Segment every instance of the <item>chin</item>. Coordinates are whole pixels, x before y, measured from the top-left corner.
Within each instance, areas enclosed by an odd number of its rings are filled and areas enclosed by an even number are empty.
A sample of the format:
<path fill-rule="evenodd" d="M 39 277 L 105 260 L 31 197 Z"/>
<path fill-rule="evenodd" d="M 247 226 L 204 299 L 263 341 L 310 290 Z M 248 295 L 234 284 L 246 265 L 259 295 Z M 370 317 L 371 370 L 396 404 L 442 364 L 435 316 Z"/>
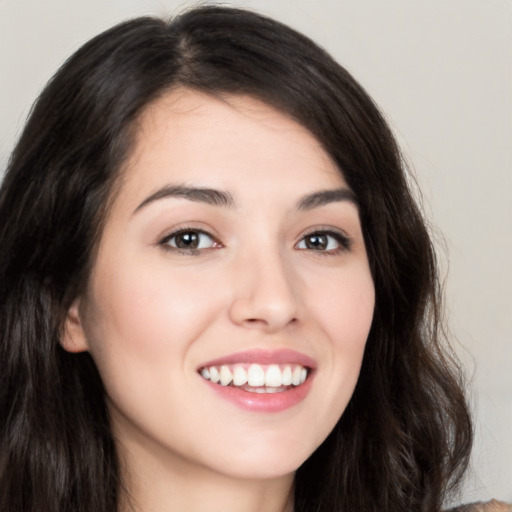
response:
<path fill-rule="evenodd" d="M 274 459 L 270 460 L 260 461 L 248 464 L 247 461 L 243 461 L 233 464 L 228 472 L 224 471 L 226 475 L 237 479 L 250 480 L 273 480 L 283 478 L 294 474 L 303 461 L 294 461 L 286 460 L 276 461 Z"/>
<path fill-rule="evenodd" d="M 243 449 L 236 449 L 231 446 L 231 456 L 227 455 L 222 462 L 222 466 L 219 470 L 234 477 L 244 479 L 274 479 L 283 477 L 295 473 L 300 466 L 306 461 L 316 448 L 313 445 L 310 449 L 306 449 L 298 443 L 283 443 L 279 446 L 259 443 L 256 443 Z"/>

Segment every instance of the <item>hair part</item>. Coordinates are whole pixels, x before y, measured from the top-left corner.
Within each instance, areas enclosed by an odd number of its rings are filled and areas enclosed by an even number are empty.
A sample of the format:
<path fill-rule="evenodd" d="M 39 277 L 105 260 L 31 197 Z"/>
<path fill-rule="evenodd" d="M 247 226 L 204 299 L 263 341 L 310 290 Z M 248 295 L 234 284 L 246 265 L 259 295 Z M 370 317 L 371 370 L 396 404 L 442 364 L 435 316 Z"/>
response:
<path fill-rule="evenodd" d="M 434 250 L 424 222 L 408 188 L 400 153 L 388 126 L 368 95 L 343 68 L 313 42 L 277 21 L 243 10 L 218 7 L 199 7 L 169 21 L 143 17 L 120 24 L 89 41 L 62 66 L 39 97 L 10 160 L 0 196 L 0 509 L 4 512 L 100 512 L 117 509 L 122 482 L 101 379 L 89 354 L 67 354 L 59 344 L 65 312 L 85 287 L 108 209 L 133 146 L 139 116 L 155 99 L 180 86 L 215 95 L 251 95 L 289 115 L 309 130 L 336 162 L 357 198 L 376 295 L 374 318 L 358 384 L 347 409 L 329 437 L 297 471 L 295 489 L 295 512 L 334 512 L 340 510 L 438 512 L 446 492 L 457 483 L 467 463 L 472 435 L 459 367 L 444 345 L 439 284 Z"/>

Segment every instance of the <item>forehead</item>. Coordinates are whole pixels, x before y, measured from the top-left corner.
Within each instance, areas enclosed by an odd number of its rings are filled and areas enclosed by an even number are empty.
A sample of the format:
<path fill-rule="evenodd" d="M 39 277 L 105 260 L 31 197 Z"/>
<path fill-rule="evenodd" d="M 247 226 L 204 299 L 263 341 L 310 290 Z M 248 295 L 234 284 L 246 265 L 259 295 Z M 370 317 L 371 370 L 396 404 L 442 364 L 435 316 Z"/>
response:
<path fill-rule="evenodd" d="M 346 184 L 338 168 L 319 142 L 308 130 L 285 114 L 254 98 L 247 96 L 215 96 L 187 89 L 178 89 L 163 96 L 154 102 L 142 113 L 135 126 L 135 139 L 134 150 L 123 172 L 125 183 L 138 191 L 165 182 L 198 183 L 205 186 L 215 186 L 230 189 L 242 188 L 260 183 L 273 183 L 277 187 L 281 184 L 292 192 L 295 183 L 300 189 L 338 187 Z"/>

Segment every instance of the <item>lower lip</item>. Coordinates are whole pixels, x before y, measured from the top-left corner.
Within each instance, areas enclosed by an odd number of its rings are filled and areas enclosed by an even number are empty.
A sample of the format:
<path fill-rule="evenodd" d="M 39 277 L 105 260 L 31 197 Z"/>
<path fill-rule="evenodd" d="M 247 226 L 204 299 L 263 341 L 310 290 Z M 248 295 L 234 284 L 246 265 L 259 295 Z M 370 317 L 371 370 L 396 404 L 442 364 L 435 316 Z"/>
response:
<path fill-rule="evenodd" d="M 242 409 L 254 412 L 261 412 L 270 413 L 283 411 L 297 405 L 304 400 L 310 390 L 313 377 L 310 375 L 306 381 L 300 385 L 281 392 L 273 393 L 257 393 L 245 391 L 239 388 L 230 386 L 224 386 L 205 380 L 204 381 L 211 389 L 224 399 L 233 403 Z"/>

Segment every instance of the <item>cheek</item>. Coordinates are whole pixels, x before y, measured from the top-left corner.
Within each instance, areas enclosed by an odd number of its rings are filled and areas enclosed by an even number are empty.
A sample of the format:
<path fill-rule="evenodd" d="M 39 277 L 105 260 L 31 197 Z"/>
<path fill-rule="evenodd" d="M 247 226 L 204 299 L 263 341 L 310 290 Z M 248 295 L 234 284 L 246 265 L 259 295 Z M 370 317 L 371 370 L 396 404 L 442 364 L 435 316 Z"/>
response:
<path fill-rule="evenodd" d="M 164 265 L 138 265 L 135 263 L 103 266 L 111 271 L 97 275 L 93 283 L 90 307 L 87 312 L 92 333 L 91 338 L 101 343 L 121 343 L 123 349 L 141 350 L 143 356 L 149 356 L 167 347 L 178 349 L 180 345 L 192 340 L 208 322 L 218 314 L 219 302 L 212 293 L 215 289 L 200 273 L 193 274 L 179 271 L 172 272 Z"/>
<path fill-rule="evenodd" d="M 331 279 L 326 285 L 326 293 L 314 298 L 314 305 L 319 325 L 328 341 L 326 348 L 329 352 L 325 386 L 332 386 L 334 411 L 339 398 L 339 405 L 344 408 L 352 393 L 358 378 L 365 348 L 373 317 L 375 297 L 374 286 L 369 271 L 363 266 L 356 266 L 349 269 L 336 279 Z"/>
<path fill-rule="evenodd" d="M 369 271 L 364 267 L 356 268 L 352 271 L 348 270 L 339 279 L 331 279 L 326 283 L 323 293 L 317 288 L 317 293 L 312 294 L 312 309 L 314 306 L 322 326 L 334 346 L 333 348 L 345 352 L 353 351 L 362 352 L 372 323 L 375 300 L 374 286 Z"/>
<path fill-rule="evenodd" d="M 140 265 L 103 265 L 106 271 L 95 276 L 91 283 L 90 294 L 82 315 L 85 333 L 91 354 L 97 366 L 108 394 L 114 402 L 125 403 L 129 405 L 147 403 L 148 407 L 157 390 L 172 388 L 175 380 L 187 362 L 188 348 L 197 338 L 216 312 L 212 302 L 204 291 L 198 288 L 199 282 L 183 282 L 176 276 L 167 274 L 155 266 L 151 270 Z"/>
<path fill-rule="evenodd" d="M 130 418 L 148 418 L 162 410 L 162 393 L 166 390 L 178 389 L 195 376 L 195 372 L 183 371 L 184 367 L 189 367 L 189 349 L 219 314 L 219 298 L 211 294 L 217 288 L 200 276 L 194 277 L 189 273 L 182 272 L 171 273 L 166 265 L 142 266 L 131 262 L 127 264 L 117 260 L 115 265 L 102 264 L 103 271 L 93 276 L 90 292 L 81 315 L 90 352 L 97 366 L 111 402 Z M 175 397 L 176 409 L 182 411 L 187 404 L 180 402 L 180 397 Z"/>
<path fill-rule="evenodd" d="M 321 444 L 335 426 L 344 412 L 353 394 L 359 375 L 367 339 L 373 316 L 375 295 L 373 283 L 369 271 L 363 266 L 352 266 L 323 281 L 323 288 L 318 286 L 322 281 L 316 280 L 315 292 L 310 292 L 309 310 L 316 320 L 315 326 L 321 330 L 317 338 L 325 342 L 318 348 L 321 352 L 321 364 L 315 377 L 316 383 L 316 393 L 315 398 L 317 410 L 316 415 L 308 420 L 309 429 L 316 434 L 315 442 L 317 446 Z"/>

